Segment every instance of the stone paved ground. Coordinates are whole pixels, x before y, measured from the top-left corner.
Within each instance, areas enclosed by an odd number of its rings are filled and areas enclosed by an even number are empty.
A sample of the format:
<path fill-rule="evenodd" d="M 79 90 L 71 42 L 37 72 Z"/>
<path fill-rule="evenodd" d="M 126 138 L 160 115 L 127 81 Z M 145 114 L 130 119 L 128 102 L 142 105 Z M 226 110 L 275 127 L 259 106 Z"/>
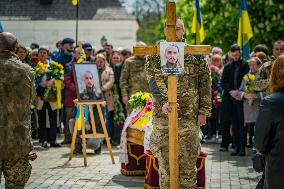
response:
<path fill-rule="evenodd" d="M 120 166 L 118 162 L 118 148 L 114 147 L 114 152 L 116 164 L 112 165 L 106 148 L 103 149 L 102 155 L 94 155 L 90 149 L 88 152 L 88 167 L 83 167 L 83 159 L 81 155 L 75 155 L 72 161 L 68 161 L 69 153 L 69 147 L 67 146 L 57 149 L 53 148 L 46 150 L 41 149 L 37 143 L 35 143 L 36 150 L 38 155 L 38 159 L 32 163 L 33 168 L 31 177 L 25 189 L 54 189 L 85 188 L 89 189 L 93 188 L 108 189 L 120 189 L 124 188 L 137 189 L 142 189 L 144 182 L 143 177 L 127 177 L 120 174 Z M 231 157 L 229 152 L 219 152 L 217 144 L 210 143 L 203 145 L 203 150 L 209 153 L 209 156 L 206 161 L 207 189 L 254 189 L 260 177 L 252 168 L 251 163 L 251 155 L 244 157 Z M 2 177 L 0 188 L 4 188 L 4 181 Z"/>

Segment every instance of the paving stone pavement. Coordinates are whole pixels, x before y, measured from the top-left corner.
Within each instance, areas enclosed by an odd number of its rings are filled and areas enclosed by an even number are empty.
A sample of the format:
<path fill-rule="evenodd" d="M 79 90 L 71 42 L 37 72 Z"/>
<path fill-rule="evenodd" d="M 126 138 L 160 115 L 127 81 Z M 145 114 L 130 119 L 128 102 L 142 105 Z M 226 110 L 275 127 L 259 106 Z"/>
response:
<path fill-rule="evenodd" d="M 40 147 L 38 143 L 35 142 L 35 150 L 38 155 L 38 159 L 32 163 L 33 168 L 31 176 L 25 188 L 28 189 L 71 189 L 81 188 L 86 189 L 122 189 L 126 188 L 133 189 L 142 189 L 144 185 L 143 177 L 127 177 L 120 174 L 120 165 L 118 162 L 118 157 L 119 151 L 117 147 L 113 148 L 116 164 L 112 165 L 107 149 L 104 147 L 101 155 L 95 155 L 89 148 L 87 156 L 88 167 L 84 167 L 82 155 L 74 155 L 73 161 L 68 161 L 69 155 L 69 146 L 65 146 L 61 148 L 52 148 L 45 150 Z M 231 157 L 229 152 L 219 152 L 219 144 L 210 143 L 208 144 L 203 144 L 202 149 L 208 153 L 208 157 L 206 160 L 206 189 L 254 189 L 257 183 L 261 175 L 255 172 L 252 167 L 251 156 L 252 152 L 250 151 L 246 157 Z M 4 188 L 4 180 L 2 175 L 2 178 L 0 188 Z"/>

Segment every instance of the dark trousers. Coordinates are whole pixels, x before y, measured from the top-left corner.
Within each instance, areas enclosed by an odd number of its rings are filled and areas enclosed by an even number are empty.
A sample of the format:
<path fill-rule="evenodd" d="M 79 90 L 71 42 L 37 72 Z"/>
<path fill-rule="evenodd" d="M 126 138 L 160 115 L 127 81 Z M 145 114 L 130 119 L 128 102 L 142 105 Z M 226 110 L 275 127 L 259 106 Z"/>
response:
<path fill-rule="evenodd" d="M 56 141 L 57 123 L 57 110 L 52 110 L 50 105 L 49 102 L 45 102 L 42 108 L 42 110 L 37 110 L 38 117 L 39 131 L 39 138 L 41 142 L 48 141 L 48 134 L 46 126 L 46 110 L 48 110 L 49 120 L 50 124 L 49 135 L 49 140 L 50 142 L 54 142 Z"/>
<path fill-rule="evenodd" d="M 233 138 L 233 142 L 235 146 L 237 151 L 242 150 L 240 149 L 245 149 L 246 141 L 246 134 L 244 124 L 243 108 L 243 104 L 240 102 L 234 101 L 234 106 L 232 110 L 232 120 Z"/>
<path fill-rule="evenodd" d="M 33 109 L 30 110 L 31 114 L 31 127 L 32 137 L 33 139 L 37 139 L 38 137 L 38 128 L 35 114 L 35 110 Z"/>
<path fill-rule="evenodd" d="M 249 139 L 248 143 L 249 145 L 253 145 L 253 141 L 254 131 L 255 122 L 251 123 L 246 123 L 245 126 L 245 132 L 247 137 L 247 132 L 249 135 Z"/>
<path fill-rule="evenodd" d="M 221 119 L 220 126 L 222 138 L 221 147 L 228 148 L 228 147 L 232 140 L 231 141 L 231 136 L 230 131 L 231 123 L 230 121 L 222 120 Z"/>
<path fill-rule="evenodd" d="M 220 127 L 218 118 L 211 116 L 213 117 L 208 118 L 208 135 L 216 135 L 217 131 L 218 129 L 218 132 Z"/>

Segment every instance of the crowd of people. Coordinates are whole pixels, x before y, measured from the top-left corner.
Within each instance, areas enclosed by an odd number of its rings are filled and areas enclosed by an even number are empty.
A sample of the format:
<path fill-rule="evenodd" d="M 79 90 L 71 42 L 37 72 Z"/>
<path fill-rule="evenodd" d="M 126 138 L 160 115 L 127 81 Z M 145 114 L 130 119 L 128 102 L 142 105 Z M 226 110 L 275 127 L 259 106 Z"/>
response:
<path fill-rule="evenodd" d="M 84 43 L 75 47 L 75 41 L 70 38 L 66 38 L 56 43 L 57 50 L 51 52 L 49 47 L 32 43 L 29 48 L 19 44 L 15 52 L 18 56 L 22 63 L 27 64 L 34 68 L 40 63 L 47 66 L 52 62 L 57 62 L 63 66 L 64 74 L 61 78 L 63 83 L 62 92 L 62 102 L 63 106 L 60 110 L 57 106 L 57 102 L 52 98 L 52 94 L 50 91 L 47 99 L 45 91 L 55 85 L 55 79 L 51 77 L 47 74 L 43 74 L 36 78 L 35 84 L 36 88 L 36 99 L 33 103 L 33 108 L 31 109 L 32 125 L 32 136 L 36 139 L 38 138 L 43 148 L 54 147 L 59 147 L 62 145 L 56 142 L 56 134 L 61 131 L 61 125 L 63 125 L 64 140 L 61 144 L 67 144 L 71 143 L 72 127 L 70 124 L 74 124 L 74 120 L 76 113 L 76 106 L 73 101 L 79 98 L 82 100 L 91 100 L 91 93 L 86 92 L 82 98 L 77 96 L 74 75 L 74 63 L 91 63 L 96 64 L 98 70 L 103 98 L 106 102 L 106 106 L 104 109 L 108 133 L 111 139 L 112 145 L 119 145 L 120 141 L 120 136 L 123 124 L 123 120 L 131 110 L 128 104 L 128 100 L 133 93 L 141 91 L 148 91 L 148 87 L 144 70 L 145 57 L 132 56 L 131 49 L 123 48 L 114 49 L 110 43 L 104 44 L 102 49 L 97 50 L 89 43 Z M 93 75 L 86 79 L 90 79 L 89 84 L 94 86 Z M 80 144 L 80 140 L 79 143 L 77 153 L 81 153 Z M 138 42 L 137 45 L 144 46 L 144 42 Z M 94 108 L 94 115 L 99 113 Z M 140 81 L 144 83 L 139 85 Z M 94 117 L 99 119 L 98 115 Z"/>
<path fill-rule="evenodd" d="M 17 44 L 15 50 L 11 49 L 9 51 L 14 52 L 22 63 L 30 66 L 34 70 L 40 64 L 47 66 L 55 62 L 62 66 L 63 71 L 61 76 L 62 84 L 60 104 L 64 107 L 58 106 L 58 94 L 50 93 L 50 88 L 56 85 L 56 79 L 47 74 L 41 74 L 34 80 L 36 98 L 30 97 L 33 101 L 30 109 L 32 137 L 38 139 L 43 148 L 54 147 L 62 147 L 55 138 L 63 124 L 64 139 L 63 144 L 70 144 L 76 111 L 75 99 L 78 99 L 74 75 L 74 63 L 93 63 L 97 66 L 103 97 L 107 104 L 104 110 L 108 132 L 113 146 L 119 145 L 123 121 L 131 111 L 128 102 L 131 95 L 140 91 L 153 93 L 154 98 L 160 99 L 160 105 L 165 105 L 155 115 L 159 117 L 159 114 L 168 110 L 164 96 L 154 94 L 155 89 L 159 93 L 167 92 L 159 90 L 161 79 L 156 77 L 159 73 L 154 64 L 160 60 L 151 57 L 147 60 L 154 63 L 148 65 L 145 56 L 132 56 L 131 50 L 126 48 L 115 48 L 109 43 L 105 43 L 102 49 L 97 50 L 89 43 L 84 43 L 74 47 L 74 40 L 70 38 L 66 38 L 56 43 L 57 50 L 53 52 L 46 46 L 33 43 L 28 47 Z M 273 139 L 269 138 L 277 132 L 274 128 L 266 128 L 264 123 L 269 120 L 269 124 L 282 124 L 281 114 L 278 115 L 276 100 L 283 102 L 281 95 L 266 100 L 266 96 L 283 90 L 283 67 L 284 41 L 278 40 L 273 43 L 272 56 L 270 56 L 268 47 L 264 44 L 257 45 L 250 54 L 250 58 L 246 61 L 242 59 L 242 51 L 240 46 L 232 45 L 228 53 L 224 54 L 221 48 L 217 47 L 212 48 L 210 55 L 199 61 L 205 65 L 204 69 L 208 67 L 211 77 L 211 98 L 212 110 L 208 112 L 211 108 L 207 106 L 206 98 L 210 96 L 204 93 L 204 99 L 200 98 L 204 103 L 206 110 L 201 116 L 207 117 L 207 123 L 202 129 L 205 142 L 214 139 L 218 135 L 222 136 L 220 151 L 228 151 L 230 147 L 234 149 L 231 156 L 246 156 L 246 148 L 252 148 L 256 139 L 256 151 L 266 154 Z M 266 109 L 262 109 L 261 103 L 271 109 L 274 114 L 267 118 Z M 190 113 L 186 104 L 181 104 L 180 108 L 186 112 Z M 101 140 L 95 149 L 95 153 L 100 153 Z M 201 126 L 204 122 L 202 117 L 198 117 L 198 125 Z M 270 175 L 271 170 L 266 170 L 268 179 L 273 179 Z M 204 74 L 204 88 L 209 83 Z M 194 69 L 189 67 L 186 79 Z M 140 42 L 136 45 L 145 46 L 144 42 Z M 94 77 L 86 75 L 86 80 Z M 79 144 L 77 152 L 82 152 Z M 279 136 L 279 140 L 283 140 L 283 136 Z M 3 45 L 3 52 L 7 50 Z M 181 32 L 180 40 L 183 40 Z M 188 82 L 185 78 L 182 82 Z M 93 114 L 98 114 L 95 110 Z M 98 119 L 98 115 L 93 115 Z M 261 116 L 258 116 L 260 110 Z M 192 59 L 188 61 L 196 61 Z"/>
<path fill-rule="evenodd" d="M 202 129 L 205 136 L 204 141 L 216 141 L 216 135 L 222 135 L 222 139 L 220 151 L 228 151 L 229 145 L 236 150 L 231 155 L 245 156 L 245 149 L 253 147 L 254 128 L 261 102 L 265 96 L 270 94 L 268 84 L 271 67 L 273 63 L 284 51 L 284 43 L 281 39 L 274 42 L 272 51 L 273 55 L 269 57 L 269 50 L 265 44 L 256 45 L 250 55 L 250 57 L 246 62 L 242 58 L 242 53 L 241 48 L 237 45 L 232 45 L 229 52 L 224 56 L 221 49 L 217 47 L 212 48 L 211 54 L 209 59 L 210 65 L 212 84 L 211 88 L 212 94 L 212 115 L 208 119 L 206 126 Z"/>

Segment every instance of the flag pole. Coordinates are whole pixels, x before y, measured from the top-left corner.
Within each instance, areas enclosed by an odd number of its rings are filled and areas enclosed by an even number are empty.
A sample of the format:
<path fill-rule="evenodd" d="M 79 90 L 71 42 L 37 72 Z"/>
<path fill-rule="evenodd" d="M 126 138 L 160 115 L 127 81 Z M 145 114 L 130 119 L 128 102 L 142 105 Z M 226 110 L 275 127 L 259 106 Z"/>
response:
<path fill-rule="evenodd" d="M 79 9 L 79 1 L 77 1 L 76 12 L 76 48 L 78 44 L 78 23 Z"/>

